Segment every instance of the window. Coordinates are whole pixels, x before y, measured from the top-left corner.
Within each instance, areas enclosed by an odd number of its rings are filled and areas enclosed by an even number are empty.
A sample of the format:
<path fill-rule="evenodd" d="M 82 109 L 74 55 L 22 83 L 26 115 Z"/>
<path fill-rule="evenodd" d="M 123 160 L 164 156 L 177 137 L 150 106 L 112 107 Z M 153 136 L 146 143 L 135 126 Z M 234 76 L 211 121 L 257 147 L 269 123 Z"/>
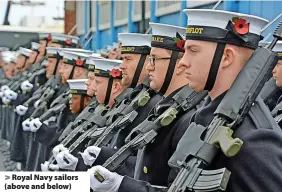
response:
<path fill-rule="evenodd" d="M 160 16 L 169 14 L 180 11 L 181 7 L 181 0 L 172 0 L 168 1 L 156 1 L 156 16 Z"/>
<path fill-rule="evenodd" d="M 84 8 L 85 4 L 84 3 L 86 2 L 82 1 L 77 1 L 76 4 L 76 15 L 77 31 L 77 35 L 79 36 L 84 34 L 85 33 L 84 29 L 85 31 L 84 13 Z"/>
<path fill-rule="evenodd" d="M 142 6 L 141 8 L 142 1 L 138 0 L 134 1 L 133 2 L 133 6 L 132 19 L 134 22 L 141 21 L 142 14 L 141 10 Z M 150 18 L 150 14 L 151 2 L 149 1 L 145 1 L 145 18 L 148 19 Z"/>
<path fill-rule="evenodd" d="M 126 25 L 128 21 L 128 1 L 115 1 L 115 5 L 114 12 L 115 13 L 114 17 L 115 19 L 114 24 L 115 26 Z"/>
<path fill-rule="evenodd" d="M 111 22 L 110 18 L 111 14 L 110 16 L 111 8 L 111 1 L 99 1 L 100 11 L 99 19 L 100 21 L 100 27 L 99 25 L 100 30 L 104 30 L 110 28 L 110 20 Z"/>

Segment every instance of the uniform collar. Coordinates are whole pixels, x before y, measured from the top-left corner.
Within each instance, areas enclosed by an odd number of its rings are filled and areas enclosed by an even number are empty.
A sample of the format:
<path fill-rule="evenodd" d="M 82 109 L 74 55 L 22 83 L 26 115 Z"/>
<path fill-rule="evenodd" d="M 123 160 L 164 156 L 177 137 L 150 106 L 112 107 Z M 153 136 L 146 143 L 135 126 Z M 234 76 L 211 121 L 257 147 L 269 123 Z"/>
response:
<path fill-rule="evenodd" d="M 193 120 L 196 124 L 200 124 L 203 126 L 208 126 L 212 119 L 213 119 L 214 115 L 214 113 L 220 103 L 224 97 L 226 95 L 227 91 L 216 97 L 212 102 L 211 99 L 208 95 L 208 98 L 207 96 L 202 106 L 195 114 Z"/>

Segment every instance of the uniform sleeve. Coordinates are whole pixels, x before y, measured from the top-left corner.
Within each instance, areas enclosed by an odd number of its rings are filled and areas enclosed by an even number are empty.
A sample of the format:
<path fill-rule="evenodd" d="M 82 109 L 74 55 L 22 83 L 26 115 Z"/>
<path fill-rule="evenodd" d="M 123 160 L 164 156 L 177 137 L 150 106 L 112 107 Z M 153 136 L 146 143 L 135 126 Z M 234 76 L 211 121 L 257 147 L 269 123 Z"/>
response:
<path fill-rule="evenodd" d="M 116 172 L 121 175 L 133 176 L 134 175 L 134 171 L 136 160 L 136 156 L 129 156 L 124 163 L 118 167 L 115 171 Z M 99 155 L 92 166 L 101 165 L 103 165 L 106 161 L 106 160 L 112 156 L 116 153 L 118 149 L 114 149 L 109 147 L 102 147 Z"/>
<path fill-rule="evenodd" d="M 168 189 L 161 187 L 153 186 L 148 183 L 148 182 L 136 180 L 131 178 L 127 176 L 126 175 L 123 179 L 123 180 L 118 191 L 119 192 L 164 192 Z"/>
<path fill-rule="evenodd" d="M 58 127 L 56 124 L 57 123 L 51 123 L 50 125 L 46 125 L 44 122 L 41 127 L 37 130 L 35 137 L 35 140 L 40 143 L 47 146 L 52 146 L 54 143 L 55 137 L 56 139 L 56 134 Z"/>
<path fill-rule="evenodd" d="M 280 130 L 276 131 L 269 129 L 258 129 L 260 130 L 251 131 L 241 138 L 244 142 L 243 146 L 240 152 L 233 158 L 228 161 L 227 167 L 231 172 L 231 176 L 228 187 L 227 191 L 235 192 L 241 192 L 245 191 L 254 192 L 279 191 L 282 191 L 282 135 Z"/>

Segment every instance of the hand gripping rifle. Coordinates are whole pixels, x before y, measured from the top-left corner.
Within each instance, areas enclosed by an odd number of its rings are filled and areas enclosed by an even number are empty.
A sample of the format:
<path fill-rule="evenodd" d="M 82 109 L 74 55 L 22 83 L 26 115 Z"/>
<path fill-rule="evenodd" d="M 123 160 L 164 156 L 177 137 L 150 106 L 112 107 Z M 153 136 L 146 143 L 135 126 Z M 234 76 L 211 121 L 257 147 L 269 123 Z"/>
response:
<path fill-rule="evenodd" d="M 137 150 L 142 148 L 153 140 L 157 136 L 159 131 L 164 127 L 170 125 L 179 115 L 189 111 L 201 102 L 207 94 L 207 92 L 203 92 L 197 93 L 192 90 L 189 86 L 185 86 L 173 97 L 174 103 L 160 115 L 158 116 L 154 114 L 150 115 L 146 120 L 133 129 L 129 135 L 126 140 L 131 140 L 122 147 L 111 157 L 102 165 L 104 167 L 111 171 L 114 171 L 120 165 L 133 153 Z M 99 173 L 95 173 L 95 177 L 101 182 L 103 182 L 103 177 Z"/>
<path fill-rule="evenodd" d="M 86 121 L 74 129 L 60 144 L 64 145 L 65 147 L 69 148 L 70 152 L 74 150 L 76 147 L 81 146 L 81 143 L 91 134 L 99 127 L 103 127 L 106 124 L 107 118 L 105 114 L 107 113 L 108 109 L 109 108 L 105 107 L 104 110 L 101 110 L 96 113 L 95 114 L 92 118 L 87 121 Z M 54 156 L 52 155 L 50 159 L 47 161 L 51 164 L 54 164 L 55 160 Z"/>
<path fill-rule="evenodd" d="M 169 161 L 169 165 L 181 169 L 171 186 L 169 187 L 168 192 L 206 191 L 225 191 L 230 177 L 230 171 L 225 168 L 214 170 L 205 170 L 219 152 L 220 149 L 227 157 L 232 157 L 239 152 L 243 143 L 239 138 L 232 139 L 233 130 L 242 122 L 252 106 L 266 81 L 270 78 L 272 70 L 278 61 L 276 54 L 271 51 L 277 41 L 282 39 L 282 26 L 281 22 L 274 34 L 274 39 L 268 48 L 257 48 L 247 63 L 236 78 L 233 84 L 215 111 L 213 119 L 207 128 L 192 122 L 180 141 L 174 154 Z"/>

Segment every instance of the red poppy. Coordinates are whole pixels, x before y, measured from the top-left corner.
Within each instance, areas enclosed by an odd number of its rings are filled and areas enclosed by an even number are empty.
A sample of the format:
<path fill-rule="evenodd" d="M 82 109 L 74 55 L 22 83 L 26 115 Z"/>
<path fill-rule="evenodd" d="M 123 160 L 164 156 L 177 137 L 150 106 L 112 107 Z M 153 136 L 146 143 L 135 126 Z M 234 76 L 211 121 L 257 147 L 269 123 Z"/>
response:
<path fill-rule="evenodd" d="M 111 76 L 115 78 L 118 77 L 122 76 L 121 75 L 121 71 L 118 69 L 112 69 L 112 71 L 110 73 Z"/>
<path fill-rule="evenodd" d="M 52 37 L 50 33 L 47 38 L 49 42 L 50 41 L 52 40 Z"/>
<path fill-rule="evenodd" d="M 243 35 L 247 34 L 249 31 L 249 23 L 246 23 L 246 20 L 241 18 L 237 20 L 234 24 L 235 29 L 238 34 Z"/>
<path fill-rule="evenodd" d="M 81 66 L 83 65 L 83 62 L 79 57 L 76 61 L 76 65 Z"/>
<path fill-rule="evenodd" d="M 69 39 L 68 39 L 65 41 L 67 45 L 70 45 L 71 44 L 71 40 Z"/>
<path fill-rule="evenodd" d="M 185 40 L 180 40 L 178 41 L 176 46 L 182 50 L 184 50 L 184 48 Z"/>

